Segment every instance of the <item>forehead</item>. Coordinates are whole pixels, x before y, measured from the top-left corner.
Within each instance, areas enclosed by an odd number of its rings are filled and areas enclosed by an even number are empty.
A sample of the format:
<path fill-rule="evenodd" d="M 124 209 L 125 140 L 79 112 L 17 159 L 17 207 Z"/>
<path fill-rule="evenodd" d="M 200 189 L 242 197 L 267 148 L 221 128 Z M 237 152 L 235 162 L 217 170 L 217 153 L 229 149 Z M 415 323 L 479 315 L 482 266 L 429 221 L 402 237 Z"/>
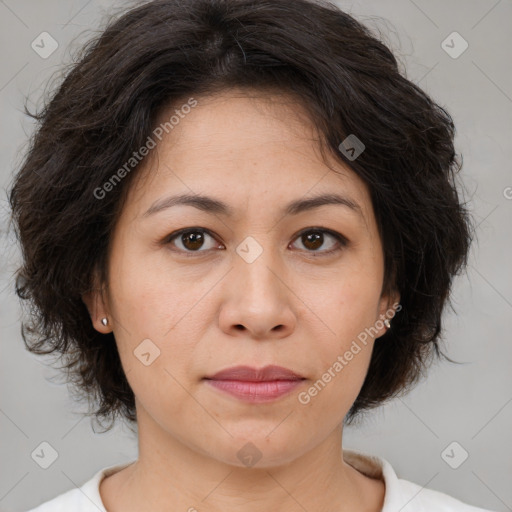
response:
<path fill-rule="evenodd" d="M 332 157 L 326 161 L 322 158 L 317 130 L 301 104 L 293 96 L 264 94 L 260 91 L 249 92 L 236 90 L 209 96 L 196 98 L 197 105 L 179 117 L 179 121 L 162 138 L 138 171 L 137 180 L 129 202 L 133 206 L 139 205 L 139 213 L 145 213 L 157 199 L 164 200 L 167 194 L 200 194 L 224 198 L 236 207 L 244 208 L 264 200 L 267 208 L 272 199 L 280 206 L 297 198 L 337 192 L 360 206 L 364 219 L 368 216 L 369 191 L 361 179 L 339 159 Z M 157 123 L 160 127 L 181 108 L 176 101 L 171 107 L 161 110 Z"/>

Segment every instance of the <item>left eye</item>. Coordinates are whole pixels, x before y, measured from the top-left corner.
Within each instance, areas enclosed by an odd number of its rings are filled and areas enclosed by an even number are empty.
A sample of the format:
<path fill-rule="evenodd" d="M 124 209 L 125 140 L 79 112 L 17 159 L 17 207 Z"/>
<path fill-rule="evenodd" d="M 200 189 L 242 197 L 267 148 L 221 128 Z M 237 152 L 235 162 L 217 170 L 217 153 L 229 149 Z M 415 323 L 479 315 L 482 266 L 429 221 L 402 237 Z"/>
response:
<path fill-rule="evenodd" d="M 347 246 L 347 241 L 344 236 L 336 232 L 322 228 L 310 228 L 298 234 L 295 240 L 300 240 L 305 251 L 310 252 L 315 252 L 327 254 L 335 252 L 340 250 Z M 194 255 L 192 253 L 205 252 L 211 249 L 215 248 L 215 237 L 207 230 L 203 228 L 187 228 L 173 233 L 165 238 L 165 243 L 173 245 L 178 248 L 181 252 L 188 253 L 187 255 Z M 319 251 L 317 250 L 324 245 L 326 237 L 331 239 L 330 249 Z M 209 238 L 213 241 L 205 248 L 205 241 Z M 220 244 L 221 248 L 225 248 Z"/>
<path fill-rule="evenodd" d="M 329 254 L 340 250 L 347 246 L 347 239 L 340 234 L 323 228 L 311 228 L 303 231 L 298 235 L 297 239 L 301 241 L 307 252 L 319 252 L 325 254 Z M 325 238 L 326 236 L 332 240 L 334 240 L 334 242 L 330 244 L 331 249 L 320 251 L 315 250 L 324 245 Z"/>

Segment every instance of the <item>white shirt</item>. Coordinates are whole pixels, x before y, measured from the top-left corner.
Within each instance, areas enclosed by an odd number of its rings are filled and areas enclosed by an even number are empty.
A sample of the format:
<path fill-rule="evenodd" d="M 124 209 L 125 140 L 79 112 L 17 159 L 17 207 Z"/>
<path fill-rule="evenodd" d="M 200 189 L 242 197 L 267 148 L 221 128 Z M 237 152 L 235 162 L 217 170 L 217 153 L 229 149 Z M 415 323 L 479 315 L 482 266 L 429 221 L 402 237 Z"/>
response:
<path fill-rule="evenodd" d="M 366 454 L 353 450 L 343 450 L 343 457 L 346 462 L 359 471 L 370 477 L 383 479 L 386 487 L 382 512 L 492 512 L 488 510 L 472 506 L 441 492 L 422 487 L 412 482 L 399 478 L 388 461 L 382 458 Z M 101 498 L 99 490 L 100 483 L 103 478 L 124 468 L 135 461 L 109 466 L 100 470 L 88 481 L 79 488 L 72 489 L 26 512 L 107 512 Z"/>

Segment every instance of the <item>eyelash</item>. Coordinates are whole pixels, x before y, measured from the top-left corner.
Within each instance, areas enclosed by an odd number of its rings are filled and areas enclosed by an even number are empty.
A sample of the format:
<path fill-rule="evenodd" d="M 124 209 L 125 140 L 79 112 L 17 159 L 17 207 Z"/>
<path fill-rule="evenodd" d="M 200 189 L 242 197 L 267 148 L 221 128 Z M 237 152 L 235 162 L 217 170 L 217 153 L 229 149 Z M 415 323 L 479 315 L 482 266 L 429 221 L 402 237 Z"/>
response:
<path fill-rule="evenodd" d="M 315 232 L 330 235 L 337 241 L 339 245 L 337 248 L 326 251 L 320 251 L 304 250 L 308 253 L 314 254 L 316 259 L 316 254 L 323 256 L 331 255 L 344 249 L 348 246 L 349 242 L 344 236 L 337 232 L 326 228 L 316 227 L 310 227 L 301 231 L 295 236 L 294 240 L 296 240 L 305 234 Z M 162 241 L 164 245 L 172 244 L 173 240 L 184 234 L 191 233 L 205 233 L 215 239 L 217 239 L 210 230 L 198 227 L 192 227 L 190 228 L 185 228 L 174 232 L 165 237 Z M 196 257 L 201 256 L 201 253 L 206 253 L 211 250 L 201 250 L 193 251 L 178 249 L 171 249 L 177 252 L 179 252 L 187 257 Z"/>

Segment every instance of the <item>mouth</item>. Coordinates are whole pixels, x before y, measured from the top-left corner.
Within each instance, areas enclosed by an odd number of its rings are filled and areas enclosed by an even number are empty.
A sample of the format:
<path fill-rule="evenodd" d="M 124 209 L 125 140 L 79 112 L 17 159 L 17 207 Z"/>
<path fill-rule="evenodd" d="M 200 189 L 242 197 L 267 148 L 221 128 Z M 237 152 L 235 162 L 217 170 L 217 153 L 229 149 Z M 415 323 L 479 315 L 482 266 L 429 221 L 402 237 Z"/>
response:
<path fill-rule="evenodd" d="M 256 403 L 269 402 L 277 399 L 286 395 L 299 386 L 306 380 L 306 378 L 286 368 L 273 365 L 259 369 L 246 366 L 239 366 L 220 371 L 213 375 L 205 378 L 206 383 L 218 390 L 245 401 Z"/>
<path fill-rule="evenodd" d="M 274 365 L 270 365 L 259 369 L 247 366 L 237 366 L 220 371 L 211 376 L 205 378 L 209 380 L 233 380 L 251 382 L 287 381 L 298 380 L 304 379 L 304 377 L 284 367 Z"/>

